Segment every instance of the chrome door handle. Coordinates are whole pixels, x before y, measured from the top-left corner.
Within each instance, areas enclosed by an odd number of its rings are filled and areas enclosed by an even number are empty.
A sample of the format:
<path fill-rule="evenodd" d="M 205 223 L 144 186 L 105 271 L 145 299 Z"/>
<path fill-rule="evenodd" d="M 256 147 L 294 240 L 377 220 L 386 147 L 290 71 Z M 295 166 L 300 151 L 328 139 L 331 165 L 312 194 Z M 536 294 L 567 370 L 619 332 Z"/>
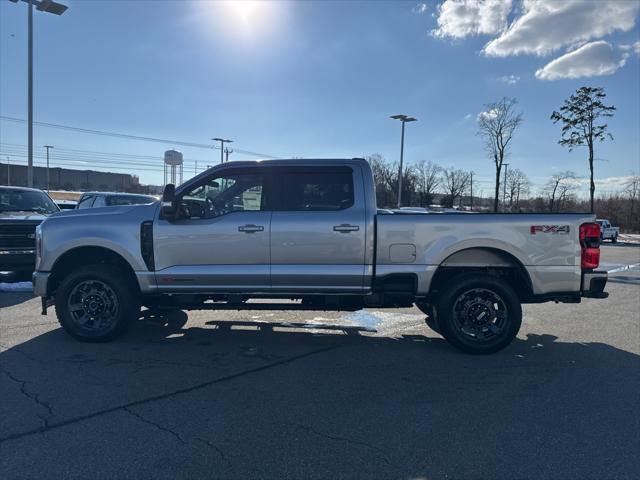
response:
<path fill-rule="evenodd" d="M 341 225 L 337 225 L 333 226 L 333 230 L 337 232 L 346 233 L 348 233 L 354 231 L 359 231 L 359 225 L 342 224 Z"/>
<path fill-rule="evenodd" d="M 250 233 L 260 232 L 264 231 L 264 227 L 258 225 L 248 224 L 243 226 L 239 226 L 238 229 L 239 232 Z"/>

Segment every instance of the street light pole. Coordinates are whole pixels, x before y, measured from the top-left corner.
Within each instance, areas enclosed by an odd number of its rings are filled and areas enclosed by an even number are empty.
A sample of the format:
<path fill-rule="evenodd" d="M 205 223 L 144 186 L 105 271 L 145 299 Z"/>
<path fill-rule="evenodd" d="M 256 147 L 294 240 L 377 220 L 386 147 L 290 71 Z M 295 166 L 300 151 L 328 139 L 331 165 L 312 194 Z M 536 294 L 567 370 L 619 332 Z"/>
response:
<path fill-rule="evenodd" d="M 31 188 L 33 187 L 33 1 L 29 0 L 28 3 L 28 156 L 27 179 L 27 186 Z"/>
<path fill-rule="evenodd" d="M 220 148 L 221 152 L 220 157 L 220 164 L 224 163 L 224 144 L 227 143 L 233 143 L 233 140 L 225 139 L 217 137 L 212 139 L 212 140 L 220 142 Z"/>
<path fill-rule="evenodd" d="M 66 11 L 68 7 L 52 0 L 21 0 L 28 4 L 28 136 L 28 153 L 27 176 L 27 187 L 33 187 L 33 8 L 35 5 L 38 10 L 58 15 L 62 15 Z M 11 0 L 15 4 L 19 0 Z"/>
<path fill-rule="evenodd" d="M 46 176 L 47 192 L 49 192 L 50 184 L 50 179 L 49 160 L 49 150 L 55 147 L 48 145 L 44 145 L 44 148 L 46 148 Z"/>
<path fill-rule="evenodd" d="M 402 121 L 401 134 L 401 142 L 400 159 L 398 179 L 398 187 L 397 204 L 397 208 L 400 209 L 402 204 L 402 185 L 403 163 L 404 139 L 405 123 L 410 122 L 416 121 L 417 119 L 413 117 L 401 114 L 391 116 L 390 118 Z"/>

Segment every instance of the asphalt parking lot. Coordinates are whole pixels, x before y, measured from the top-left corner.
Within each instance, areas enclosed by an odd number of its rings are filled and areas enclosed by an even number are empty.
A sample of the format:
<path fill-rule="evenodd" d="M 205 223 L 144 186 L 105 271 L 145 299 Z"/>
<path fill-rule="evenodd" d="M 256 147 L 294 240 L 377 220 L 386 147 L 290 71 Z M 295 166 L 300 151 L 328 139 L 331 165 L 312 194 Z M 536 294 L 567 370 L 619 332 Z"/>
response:
<path fill-rule="evenodd" d="M 581 305 L 547 304 L 525 306 L 523 327 L 516 341 L 500 353 L 482 357 L 460 354 L 427 328 L 418 309 L 369 311 L 352 313 L 247 311 L 241 312 L 190 312 L 156 317 L 145 314 L 128 335 L 112 344 L 82 344 L 71 339 L 59 328 L 52 309 L 47 317 L 39 315 L 39 301 L 26 292 L 0 292 L 0 478 L 262 478 L 543 479 L 640 479 L 640 266 L 626 267 L 640 263 L 640 247 L 603 246 L 603 265 L 612 271 L 608 300 L 584 300 Z"/>

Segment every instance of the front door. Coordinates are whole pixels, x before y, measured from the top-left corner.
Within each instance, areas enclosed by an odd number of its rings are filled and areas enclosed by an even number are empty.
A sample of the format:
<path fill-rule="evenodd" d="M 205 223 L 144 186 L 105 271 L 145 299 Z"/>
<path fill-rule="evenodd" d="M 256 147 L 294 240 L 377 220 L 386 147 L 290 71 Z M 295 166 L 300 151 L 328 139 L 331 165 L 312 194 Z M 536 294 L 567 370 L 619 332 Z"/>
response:
<path fill-rule="evenodd" d="M 270 288 L 269 261 L 270 247 L 271 212 L 268 206 L 265 171 L 255 168 L 227 169 L 213 174 L 181 194 L 176 201 L 181 211 L 175 220 L 158 219 L 154 229 L 154 249 L 157 285 L 160 291 L 194 291 L 229 292 L 240 291 L 267 292 Z"/>
<path fill-rule="evenodd" d="M 366 229 L 365 198 L 362 180 L 360 171 L 349 167 L 308 167 L 276 168 L 279 197 L 272 219 L 271 240 L 271 270 L 272 292 L 361 293 L 364 288 L 364 265 Z"/>

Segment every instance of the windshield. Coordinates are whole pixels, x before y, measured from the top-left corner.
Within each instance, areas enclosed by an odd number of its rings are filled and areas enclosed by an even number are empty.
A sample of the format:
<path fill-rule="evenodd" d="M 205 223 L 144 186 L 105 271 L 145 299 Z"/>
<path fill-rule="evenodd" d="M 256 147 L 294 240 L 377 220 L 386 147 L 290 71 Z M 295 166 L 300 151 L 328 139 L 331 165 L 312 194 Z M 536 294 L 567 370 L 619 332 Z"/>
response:
<path fill-rule="evenodd" d="M 51 214 L 59 211 L 59 209 L 50 198 L 48 195 L 43 192 L 34 190 L 27 190 L 0 188 L 0 212 L 33 212 L 43 214 Z"/>

